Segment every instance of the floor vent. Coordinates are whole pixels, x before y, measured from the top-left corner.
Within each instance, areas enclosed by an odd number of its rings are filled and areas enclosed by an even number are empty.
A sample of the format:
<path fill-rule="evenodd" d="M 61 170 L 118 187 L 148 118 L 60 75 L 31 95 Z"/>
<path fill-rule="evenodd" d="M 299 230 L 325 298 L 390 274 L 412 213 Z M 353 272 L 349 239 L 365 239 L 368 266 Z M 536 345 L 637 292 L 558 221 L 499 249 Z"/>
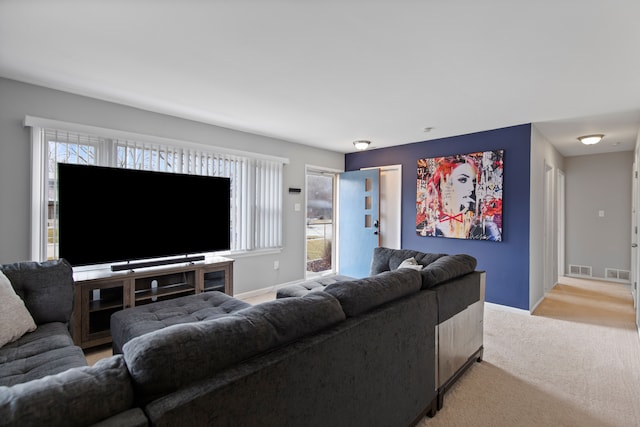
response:
<path fill-rule="evenodd" d="M 570 275 L 591 277 L 592 275 L 592 267 L 590 266 L 574 265 L 569 265 L 569 271 Z"/>
<path fill-rule="evenodd" d="M 630 271 L 610 268 L 605 268 L 605 278 L 609 280 L 613 280 L 628 283 L 630 282 Z"/>

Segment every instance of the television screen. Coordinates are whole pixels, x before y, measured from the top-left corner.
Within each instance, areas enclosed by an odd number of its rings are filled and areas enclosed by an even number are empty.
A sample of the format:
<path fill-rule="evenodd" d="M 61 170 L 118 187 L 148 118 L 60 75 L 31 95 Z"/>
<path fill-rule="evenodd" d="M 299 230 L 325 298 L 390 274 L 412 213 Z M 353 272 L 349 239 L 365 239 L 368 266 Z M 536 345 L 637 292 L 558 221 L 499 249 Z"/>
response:
<path fill-rule="evenodd" d="M 230 249 L 230 178 L 213 177 L 94 166 L 58 163 L 59 238 L 59 257 L 64 258 L 74 266 L 109 263 L 154 258 L 205 253 Z"/>

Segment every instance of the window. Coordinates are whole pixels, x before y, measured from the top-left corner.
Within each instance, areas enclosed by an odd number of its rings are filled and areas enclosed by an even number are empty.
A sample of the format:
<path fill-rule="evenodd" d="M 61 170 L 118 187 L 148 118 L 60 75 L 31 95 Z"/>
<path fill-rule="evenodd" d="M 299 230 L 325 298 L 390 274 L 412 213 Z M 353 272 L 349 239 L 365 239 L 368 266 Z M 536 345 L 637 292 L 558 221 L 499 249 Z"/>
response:
<path fill-rule="evenodd" d="M 57 162 L 91 165 L 96 165 L 96 156 L 99 146 L 105 142 L 99 138 L 77 133 L 50 129 L 42 129 L 42 135 L 46 149 L 46 204 L 47 208 L 46 219 L 46 259 L 54 259 L 58 257 L 58 215 L 57 192 Z"/>
<path fill-rule="evenodd" d="M 58 258 L 57 162 L 62 162 L 213 176 L 231 177 L 231 251 L 236 252 L 279 248 L 282 244 L 282 204 L 283 168 L 289 159 L 257 155 L 176 141 L 137 135 L 131 135 L 122 132 L 27 117 L 24 125 L 32 127 L 33 162 L 32 209 L 32 258 L 40 260 Z M 80 131 L 63 129 L 80 127 Z"/>

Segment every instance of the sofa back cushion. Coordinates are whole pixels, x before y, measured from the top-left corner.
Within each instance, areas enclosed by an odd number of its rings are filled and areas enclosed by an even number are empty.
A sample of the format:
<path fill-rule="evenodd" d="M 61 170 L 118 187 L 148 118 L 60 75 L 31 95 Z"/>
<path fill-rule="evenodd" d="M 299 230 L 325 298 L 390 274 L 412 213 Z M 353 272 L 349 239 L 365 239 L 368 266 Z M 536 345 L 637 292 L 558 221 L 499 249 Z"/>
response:
<path fill-rule="evenodd" d="M 386 303 L 417 292 L 421 289 L 421 279 L 420 272 L 412 269 L 400 269 L 392 271 L 383 272 L 374 276 L 356 280 L 340 282 L 329 285 L 325 288 L 325 292 L 335 296 L 340 302 L 345 313 L 348 317 L 353 317 Z"/>
<path fill-rule="evenodd" d="M 209 378 L 217 372 L 256 355 L 329 327 L 346 319 L 337 299 L 326 293 L 313 293 L 304 297 L 273 300 L 241 310 L 228 316 L 206 321 L 175 325 L 132 339 L 123 346 L 123 353 L 130 372 L 141 394 L 141 402 L 147 402 L 200 379 Z"/>
<path fill-rule="evenodd" d="M 382 247 L 376 247 L 374 249 L 370 273 L 371 276 L 387 271 L 396 270 L 402 262 L 410 258 L 414 258 L 417 263 L 421 265 L 426 266 L 438 259 L 446 255 L 447 254 L 433 253 L 425 253 L 413 250 L 405 249 L 393 249 Z"/>
<path fill-rule="evenodd" d="M 397 269 L 404 262 L 412 258 L 416 261 L 416 263 L 423 266 L 420 272 L 422 276 L 422 289 L 427 289 L 450 280 L 464 275 L 473 272 L 477 265 L 477 260 L 472 256 L 465 254 L 460 254 L 450 255 L 438 253 L 425 253 L 413 250 L 403 249 L 393 249 L 382 247 L 378 247 L 374 249 L 371 270 L 371 277 L 385 271 L 392 271 Z"/>
<path fill-rule="evenodd" d="M 24 302 L 36 324 L 55 322 L 69 323 L 73 309 L 74 285 L 72 266 L 65 260 L 61 259 L 52 261 L 38 262 L 27 261 L 10 264 L 0 265 L 0 269 L 10 281 L 14 289 Z"/>
<path fill-rule="evenodd" d="M 453 255 L 447 255 L 439 258 L 425 267 L 421 270 L 422 280 L 422 285 L 423 289 L 429 288 L 445 282 L 452 279 L 466 275 L 474 271 L 477 265 L 477 259 L 467 254 L 457 254 Z"/>
<path fill-rule="evenodd" d="M 122 356 L 118 355 L 98 361 L 94 366 L 70 369 L 61 373 L 8 387 L 0 387 L 0 424 L 6 425 L 77 426 L 92 425 L 113 415 L 129 409 L 134 406 L 134 393 L 132 384 Z"/>

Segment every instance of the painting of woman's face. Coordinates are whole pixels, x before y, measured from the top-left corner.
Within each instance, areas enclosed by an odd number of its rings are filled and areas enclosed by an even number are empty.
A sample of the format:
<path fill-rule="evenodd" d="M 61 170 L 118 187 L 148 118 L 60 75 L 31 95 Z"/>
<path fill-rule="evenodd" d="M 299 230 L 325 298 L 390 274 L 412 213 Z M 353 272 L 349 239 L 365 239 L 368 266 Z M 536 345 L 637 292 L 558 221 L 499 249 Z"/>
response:
<path fill-rule="evenodd" d="M 500 241 L 502 232 L 502 187 L 503 150 L 472 153 L 442 157 L 418 159 L 416 231 L 422 236 L 437 236 Z"/>
<path fill-rule="evenodd" d="M 471 165 L 467 163 L 462 163 L 453 169 L 451 173 L 451 182 L 453 189 L 454 212 L 464 212 L 473 209 L 475 202 L 475 185 L 477 178 L 475 171 Z"/>

